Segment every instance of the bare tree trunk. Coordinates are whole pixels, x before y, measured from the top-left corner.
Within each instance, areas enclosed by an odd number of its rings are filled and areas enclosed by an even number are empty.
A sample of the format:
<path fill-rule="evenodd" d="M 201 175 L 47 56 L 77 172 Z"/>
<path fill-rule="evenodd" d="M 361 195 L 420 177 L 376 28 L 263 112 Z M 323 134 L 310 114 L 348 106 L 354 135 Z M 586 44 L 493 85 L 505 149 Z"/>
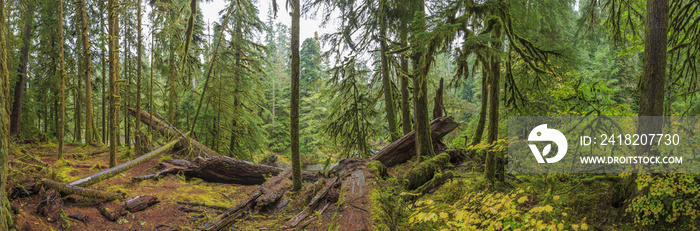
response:
<path fill-rule="evenodd" d="M 290 125 L 292 168 L 292 172 L 293 184 L 292 191 L 297 191 L 302 188 L 301 179 L 301 172 L 299 142 L 299 98 L 300 64 L 299 43 L 300 21 L 300 0 L 291 0 L 292 7 L 291 46 L 291 54 L 292 58 L 291 63 L 291 96 Z"/>
<path fill-rule="evenodd" d="M 58 134 L 57 138 L 59 143 L 58 152 L 58 159 L 63 160 L 64 135 L 65 121 L 65 81 L 66 75 L 65 71 L 64 54 L 64 50 L 63 45 L 64 41 L 63 34 L 63 0 L 58 0 L 58 13 L 57 17 L 58 21 L 58 41 L 59 63 L 58 71 L 59 79 L 59 98 L 58 121 Z"/>
<path fill-rule="evenodd" d="M 110 55 L 109 59 L 110 65 L 110 105 L 109 109 L 110 113 L 110 168 L 116 166 L 116 161 L 117 141 L 119 137 L 118 131 L 119 115 L 119 105 L 118 101 L 120 101 L 118 79 L 119 81 L 118 46 L 119 37 L 118 17 L 119 0 L 108 0 L 108 5 L 109 37 L 109 49 Z"/>
<path fill-rule="evenodd" d="M 14 99 L 11 116 L 10 129 L 10 135 L 17 137 L 20 135 L 21 119 L 23 100 L 28 72 L 28 64 L 32 33 L 32 27 L 35 5 L 33 1 L 30 1 L 26 12 L 24 28 L 22 34 L 22 43 L 23 45 L 20 52 L 21 56 L 18 69 L 18 80 L 15 86 Z"/>

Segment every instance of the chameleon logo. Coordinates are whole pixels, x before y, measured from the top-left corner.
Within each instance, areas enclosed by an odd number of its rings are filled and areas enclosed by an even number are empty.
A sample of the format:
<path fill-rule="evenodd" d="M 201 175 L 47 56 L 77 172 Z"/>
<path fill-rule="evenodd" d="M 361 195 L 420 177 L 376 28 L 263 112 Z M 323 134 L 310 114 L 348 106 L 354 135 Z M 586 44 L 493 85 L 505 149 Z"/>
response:
<path fill-rule="evenodd" d="M 534 128 L 530 133 L 528 137 L 528 141 L 551 141 L 555 143 L 558 147 L 558 151 L 556 155 L 550 158 L 543 158 L 548 155 L 551 150 L 551 144 L 547 144 L 543 149 L 541 153 L 540 152 L 535 144 L 528 144 L 535 157 L 538 163 L 554 163 L 560 161 L 565 155 L 567 151 L 568 146 L 566 138 L 561 132 L 555 129 L 548 129 L 547 124 L 543 124 Z"/>

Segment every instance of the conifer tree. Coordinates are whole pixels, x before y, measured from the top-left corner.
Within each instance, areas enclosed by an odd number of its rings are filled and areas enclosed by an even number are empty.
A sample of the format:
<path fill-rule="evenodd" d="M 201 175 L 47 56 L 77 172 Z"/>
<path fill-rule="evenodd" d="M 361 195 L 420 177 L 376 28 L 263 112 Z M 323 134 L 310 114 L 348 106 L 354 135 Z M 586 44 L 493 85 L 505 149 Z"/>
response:
<path fill-rule="evenodd" d="M 58 121 L 58 133 L 57 138 L 59 143 L 58 152 L 58 159 L 63 160 L 64 135 L 65 121 L 65 86 L 66 76 L 63 43 L 64 45 L 63 32 L 63 0 L 58 0 L 57 7 L 58 11 L 57 16 L 58 22 L 58 53 L 59 61 L 58 72 L 59 82 Z"/>

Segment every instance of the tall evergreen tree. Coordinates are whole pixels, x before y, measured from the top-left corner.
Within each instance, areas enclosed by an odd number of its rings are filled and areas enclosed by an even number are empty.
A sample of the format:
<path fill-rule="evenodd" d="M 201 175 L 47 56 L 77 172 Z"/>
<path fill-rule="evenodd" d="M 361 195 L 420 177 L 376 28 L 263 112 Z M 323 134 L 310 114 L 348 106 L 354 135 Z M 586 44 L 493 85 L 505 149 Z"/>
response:
<path fill-rule="evenodd" d="M 119 4 L 119 0 L 108 0 L 107 10 L 108 9 L 109 41 L 109 55 L 110 89 L 109 93 L 110 97 L 110 103 L 109 107 L 110 113 L 110 157 L 109 164 L 110 168 L 116 166 L 116 162 L 117 140 L 120 136 L 118 131 L 120 99 L 119 92 L 119 44 L 119 24 L 118 20 Z"/>
<path fill-rule="evenodd" d="M 9 124 L 9 112 L 7 109 L 9 98 L 10 74 L 7 68 L 7 50 L 5 34 L 6 25 L 5 20 L 5 0 L 0 0 L 0 230 L 9 230 L 12 226 L 11 210 L 8 202 L 5 188 L 7 183 L 7 158 L 9 154 L 10 141 Z"/>
<path fill-rule="evenodd" d="M 58 158 L 59 160 L 63 159 L 64 136 L 65 120 L 65 94 L 66 74 L 64 56 L 64 50 L 63 46 L 64 42 L 63 35 L 63 0 L 58 0 L 57 7 L 58 11 L 57 16 L 58 22 L 58 55 L 59 59 L 58 72 L 59 83 L 58 122 L 58 134 L 57 136 L 59 144 L 58 151 Z"/>
<path fill-rule="evenodd" d="M 300 63 L 299 47 L 300 14 L 301 16 L 300 0 L 291 0 L 292 19 L 291 34 L 291 95 L 290 126 L 291 148 L 292 163 L 293 191 L 297 191 L 302 188 L 301 179 L 301 173 L 299 135 L 299 84 L 300 78 L 299 73 Z"/>

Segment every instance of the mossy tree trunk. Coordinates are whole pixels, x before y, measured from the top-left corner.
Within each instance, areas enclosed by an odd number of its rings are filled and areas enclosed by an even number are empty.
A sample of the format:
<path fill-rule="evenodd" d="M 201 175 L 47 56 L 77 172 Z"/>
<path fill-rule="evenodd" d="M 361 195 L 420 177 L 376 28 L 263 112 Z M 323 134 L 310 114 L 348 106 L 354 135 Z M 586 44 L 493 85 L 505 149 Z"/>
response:
<path fill-rule="evenodd" d="M 491 71 L 489 89 L 489 119 L 487 139 L 489 146 L 487 153 L 485 164 L 485 177 L 490 180 L 499 179 L 497 180 L 504 181 L 504 171 L 502 163 L 502 159 L 494 149 L 495 149 L 494 145 L 498 138 L 499 98 L 500 63 L 500 58 L 495 55 L 491 57 L 490 66 L 491 64 L 490 71 Z M 502 43 L 498 42 L 494 42 L 493 47 L 500 49 Z"/>
<path fill-rule="evenodd" d="M 291 63 L 291 95 L 290 126 L 291 145 L 292 167 L 292 172 L 293 184 L 292 191 L 297 191 L 302 188 L 301 179 L 301 172 L 299 138 L 299 102 L 300 60 L 299 47 L 300 19 L 300 0 L 291 0 L 292 15 L 291 38 L 291 54 L 292 58 Z"/>
<path fill-rule="evenodd" d="M 9 135 L 9 116 L 8 105 L 6 105 L 9 101 L 9 88 L 10 82 L 9 71 L 7 68 L 7 59 L 5 33 L 5 4 L 4 0 L 0 0 L 0 230 L 8 230 L 12 225 L 11 213 L 7 199 L 6 191 L 5 191 L 7 180 L 7 157 L 9 153 L 10 142 Z"/>
<path fill-rule="evenodd" d="M 59 61 L 58 74 L 59 80 L 58 119 L 58 131 L 57 138 L 59 143 L 58 152 L 57 150 L 59 160 L 63 159 L 64 136 L 65 120 L 65 82 L 66 77 L 64 57 L 64 49 L 63 42 L 64 44 L 63 31 L 63 0 L 58 0 L 57 6 L 58 8 L 57 20 L 58 26 L 58 53 Z"/>
<path fill-rule="evenodd" d="M 83 64 L 85 80 L 85 103 L 86 111 L 85 124 L 86 132 L 85 137 L 87 144 L 91 145 L 95 143 L 94 135 L 93 133 L 94 117 L 92 108 L 91 79 L 91 55 L 88 30 L 89 31 L 85 0 L 79 0 L 81 21 L 81 25 L 83 42 L 83 54 L 84 64 Z"/>
<path fill-rule="evenodd" d="M 378 39 L 380 44 L 381 74 L 385 104 L 385 108 L 389 125 L 389 129 L 390 137 L 392 142 L 400 138 L 397 126 L 394 101 L 392 93 L 392 83 L 391 78 L 389 75 L 389 66 L 387 54 L 388 48 L 386 41 L 387 39 L 387 23 L 385 19 L 388 17 L 386 8 L 388 3 L 385 1 L 379 1 L 380 34 Z"/>
<path fill-rule="evenodd" d="M 107 132 L 107 110 L 106 112 L 107 104 L 107 99 L 110 97 L 105 94 L 106 90 L 107 73 L 106 60 L 107 56 L 104 49 L 100 49 L 102 50 L 100 59 L 102 68 L 101 73 L 102 71 L 102 85 L 101 89 L 102 99 L 102 108 L 101 106 L 102 113 L 101 118 L 102 116 L 102 143 L 107 144 L 107 140 L 109 139 L 109 135 Z M 100 31 L 105 34 L 104 12 L 100 12 Z M 107 47 L 105 40 L 102 40 L 102 47 Z"/>
<path fill-rule="evenodd" d="M 109 164 L 110 168 L 116 166 L 116 154 L 119 135 L 118 133 L 119 113 L 120 101 L 119 90 L 119 65 L 118 61 L 119 57 L 118 50 L 118 38 L 119 34 L 118 21 L 118 16 L 119 0 L 108 0 L 108 6 L 109 40 L 110 86 L 110 105 L 109 109 L 110 113 L 110 159 Z"/>
<path fill-rule="evenodd" d="M 438 89 L 436 91 L 436 95 L 434 99 L 433 115 L 433 119 L 436 119 L 443 116 L 443 113 L 445 110 L 443 102 L 443 82 L 444 82 L 443 78 L 440 78 L 439 85 Z"/>
<path fill-rule="evenodd" d="M 423 65 L 423 62 L 428 62 L 427 58 L 423 58 L 423 52 L 422 48 L 424 44 L 419 44 L 423 41 L 418 40 L 417 35 L 425 31 L 425 0 L 418 0 L 416 8 L 414 21 L 418 22 L 413 32 L 413 45 L 416 49 L 413 54 L 414 74 L 413 78 L 414 112 L 415 133 L 416 155 L 419 157 L 422 155 L 432 157 L 434 154 L 430 129 L 430 124 L 428 104 L 428 74 L 427 70 L 422 70 L 423 68 L 427 69 L 431 65 Z M 420 157 L 416 160 L 420 161 Z"/>
<path fill-rule="evenodd" d="M 137 55 L 136 64 L 137 68 L 136 83 L 137 92 L 136 93 L 136 108 L 139 112 L 142 106 L 141 103 L 141 91 L 142 69 L 142 33 L 141 29 L 142 25 L 142 17 L 141 0 L 137 0 L 137 47 Z M 141 130 L 140 125 L 140 120 L 137 119 L 134 126 L 135 140 L 137 144 L 142 144 L 141 136 L 139 135 Z M 137 149 L 138 155 L 143 154 L 144 150 Z"/>

